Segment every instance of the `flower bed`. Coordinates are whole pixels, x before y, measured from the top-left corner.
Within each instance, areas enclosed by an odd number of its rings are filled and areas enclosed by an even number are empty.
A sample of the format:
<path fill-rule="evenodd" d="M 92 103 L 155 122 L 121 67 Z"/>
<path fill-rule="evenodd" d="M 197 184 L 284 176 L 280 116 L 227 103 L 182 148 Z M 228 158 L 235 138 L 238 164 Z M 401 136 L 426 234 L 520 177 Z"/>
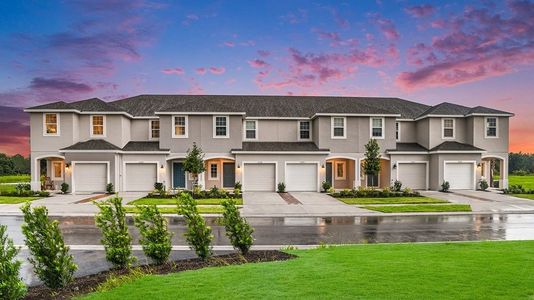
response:
<path fill-rule="evenodd" d="M 420 193 L 412 190 L 408 188 L 404 189 L 401 191 L 393 191 L 387 188 L 382 190 L 376 189 L 371 189 L 359 188 L 361 189 L 343 190 L 339 192 L 331 193 L 330 195 L 336 198 L 378 198 L 401 197 L 422 197 Z"/>

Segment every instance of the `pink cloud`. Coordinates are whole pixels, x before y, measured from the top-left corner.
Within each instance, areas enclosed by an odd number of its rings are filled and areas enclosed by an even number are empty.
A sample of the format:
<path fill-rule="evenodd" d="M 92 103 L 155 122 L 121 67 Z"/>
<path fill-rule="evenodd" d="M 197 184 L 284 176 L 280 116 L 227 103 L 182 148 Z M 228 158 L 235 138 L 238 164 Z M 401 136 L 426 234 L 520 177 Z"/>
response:
<path fill-rule="evenodd" d="M 229 47 L 235 47 L 235 43 L 230 41 L 227 41 L 223 43 L 224 46 Z"/>
<path fill-rule="evenodd" d="M 51 90 L 55 90 L 63 92 L 74 92 L 85 93 L 92 92 L 94 89 L 90 86 L 86 84 L 72 81 L 72 80 L 60 78 L 47 78 L 37 77 L 33 78 L 29 86 L 30 89 L 35 90 L 44 90 L 42 89 Z"/>
<path fill-rule="evenodd" d="M 162 70 L 161 72 L 168 75 L 181 75 L 185 74 L 185 70 L 184 72 L 183 68 L 178 67 L 176 68 L 167 68 Z"/>
<path fill-rule="evenodd" d="M 262 68 L 270 65 L 264 61 L 260 59 L 254 59 L 256 60 L 252 60 L 248 61 L 249 65 L 254 68 Z"/>
<path fill-rule="evenodd" d="M 270 51 L 264 50 L 259 50 L 257 51 L 258 55 L 260 55 L 262 57 L 268 57 L 270 55 Z"/>
<path fill-rule="evenodd" d="M 430 16 L 434 13 L 435 9 L 432 5 L 426 4 L 422 5 L 412 6 L 411 7 L 405 8 L 405 13 L 406 12 L 414 17 L 419 17 L 417 18 Z"/>
<path fill-rule="evenodd" d="M 224 73 L 225 73 L 226 69 L 223 67 L 210 67 L 209 70 L 211 73 L 216 75 L 220 75 Z"/>
<path fill-rule="evenodd" d="M 202 75 L 206 74 L 207 71 L 206 68 L 202 67 L 198 68 L 195 71 L 197 74 Z"/>
<path fill-rule="evenodd" d="M 376 21 L 379 26 L 380 30 L 387 40 L 393 41 L 397 40 L 400 36 L 399 32 L 397 30 L 395 25 L 392 21 L 392 20 L 384 18 L 378 18 Z"/>

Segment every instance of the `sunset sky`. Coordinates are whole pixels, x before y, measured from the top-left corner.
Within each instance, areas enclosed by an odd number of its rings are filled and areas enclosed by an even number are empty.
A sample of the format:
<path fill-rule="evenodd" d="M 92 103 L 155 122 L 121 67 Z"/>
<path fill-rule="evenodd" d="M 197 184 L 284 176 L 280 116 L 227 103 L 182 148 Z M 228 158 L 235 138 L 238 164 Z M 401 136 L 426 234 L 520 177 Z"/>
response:
<path fill-rule="evenodd" d="M 246 94 L 392 96 L 434 105 L 445 101 L 470 106 L 483 105 L 516 113 L 511 122 L 511 151 L 534 152 L 534 1 L 483 1 L 479 2 L 393 1 L 218 1 L 210 2 L 190 1 L 170 2 L 155 0 L 75 1 L 4 1 L 0 3 L 0 152 L 28 154 L 28 117 L 20 108 L 58 100 L 71 101 L 95 97 L 111 100 L 144 93 L 173 94 Z"/>

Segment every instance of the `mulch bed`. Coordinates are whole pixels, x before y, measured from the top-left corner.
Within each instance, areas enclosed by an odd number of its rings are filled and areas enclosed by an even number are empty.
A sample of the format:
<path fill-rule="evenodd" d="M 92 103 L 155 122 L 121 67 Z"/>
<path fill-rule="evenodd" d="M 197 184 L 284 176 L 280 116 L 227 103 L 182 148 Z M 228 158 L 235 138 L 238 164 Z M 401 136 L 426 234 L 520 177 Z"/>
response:
<path fill-rule="evenodd" d="M 282 199 L 288 203 L 288 204 L 297 205 L 301 205 L 302 203 L 292 195 L 289 193 L 278 193 Z"/>
<path fill-rule="evenodd" d="M 268 250 L 264 251 L 250 251 L 247 255 L 243 256 L 238 253 L 216 256 L 204 261 L 197 258 L 185 260 L 180 260 L 160 265 L 147 265 L 138 267 L 139 269 L 148 274 L 162 275 L 166 274 L 199 269 L 209 267 L 214 267 L 252 263 L 278 261 L 282 261 L 297 258 L 294 255 L 275 250 Z M 24 299 L 30 300 L 53 299 L 68 299 L 95 291 L 98 285 L 106 281 L 109 276 L 114 276 L 127 275 L 131 271 L 127 269 L 107 271 L 92 275 L 76 278 L 72 284 L 52 295 L 52 291 L 44 286 L 30 287 L 28 293 Z"/>

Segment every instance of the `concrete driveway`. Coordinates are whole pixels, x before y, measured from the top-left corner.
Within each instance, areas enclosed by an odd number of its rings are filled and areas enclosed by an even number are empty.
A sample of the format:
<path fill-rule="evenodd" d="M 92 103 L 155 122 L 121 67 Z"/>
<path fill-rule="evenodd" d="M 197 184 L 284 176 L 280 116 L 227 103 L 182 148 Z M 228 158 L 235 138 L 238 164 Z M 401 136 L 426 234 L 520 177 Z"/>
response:
<path fill-rule="evenodd" d="M 290 192 L 289 194 L 301 203 L 295 204 L 290 204 L 283 199 L 278 193 L 268 192 L 245 192 L 243 195 L 244 206 L 242 210 L 242 214 L 249 217 L 254 216 L 351 216 L 361 214 L 375 214 L 376 212 L 363 209 L 343 203 L 323 193 L 309 192 Z"/>
<path fill-rule="evenodd" d="M 465 204 L 471 205 L 472 211 L 475 212 L 491 212 L 514 213 L 530 213 L 534 212 L 534 201 L 501 194 L 503 193 L 496 191 L 487 191 L 457 190 L 450 193 L 445 193 L 434 191 L 426 191 L 420 192 L 425 196 L 446 200 L 452 203 Z"/>

